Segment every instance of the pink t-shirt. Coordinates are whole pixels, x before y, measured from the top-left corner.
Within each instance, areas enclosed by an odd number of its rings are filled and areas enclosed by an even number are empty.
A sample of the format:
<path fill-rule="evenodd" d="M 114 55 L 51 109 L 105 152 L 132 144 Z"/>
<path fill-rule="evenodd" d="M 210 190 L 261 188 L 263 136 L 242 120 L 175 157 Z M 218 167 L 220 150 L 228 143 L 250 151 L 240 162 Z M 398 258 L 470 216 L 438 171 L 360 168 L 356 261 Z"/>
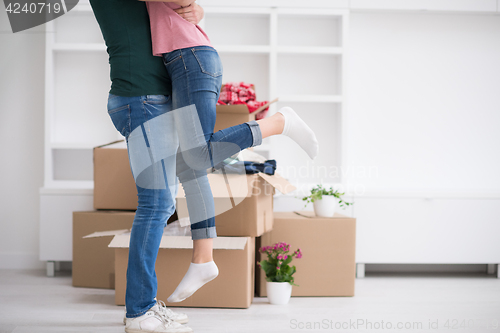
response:
<path fill-rule="evenodd" d="M 182 7 L 174 3 L 168 2 L 157 2 L 147 1 L 146 3 L 150 19 L 153 53 L 154 56 L 160 56 L 164 53 L 168 53 L 178 49 L 204 45 L 208 46 L 212 46 L 208 37 L 204 31 L 200 27 L 189 22 L 184 19 L 173 10 Z"/>

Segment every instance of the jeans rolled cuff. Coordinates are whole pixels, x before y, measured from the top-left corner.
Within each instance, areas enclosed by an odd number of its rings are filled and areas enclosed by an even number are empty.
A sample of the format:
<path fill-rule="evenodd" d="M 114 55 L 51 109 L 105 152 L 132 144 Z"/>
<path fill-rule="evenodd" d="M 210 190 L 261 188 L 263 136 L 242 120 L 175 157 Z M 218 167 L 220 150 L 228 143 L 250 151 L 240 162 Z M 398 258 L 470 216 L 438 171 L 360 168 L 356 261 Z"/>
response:
<path fill-rule="evenodd" d="M 262 135 L 259 124 L 255 121 L 251 121 L 246 123 L 250 128 L 252 135 L 253 139 L 253 143 L 251 147 L 254 147 L 262 144 Z"/>
<path fill-rule="evenodd" d="M 192 236 L 192 240 L 202 239 L 215 238 L 217 237 L 216 231 L 216 227 L 212 227 L 197 229 L 193 229 L 191 230 Z"/>
<path fill-rule="evenodd" d="M 151 304 L 144 308 L 144 310 L 143 310 L 138 313 L 130 315 L 131 314 L 126 313 L 126 317 L 129 318 L 134 318 L 139 317 L 143 315 L 156 304 L 156 300 Z"/>

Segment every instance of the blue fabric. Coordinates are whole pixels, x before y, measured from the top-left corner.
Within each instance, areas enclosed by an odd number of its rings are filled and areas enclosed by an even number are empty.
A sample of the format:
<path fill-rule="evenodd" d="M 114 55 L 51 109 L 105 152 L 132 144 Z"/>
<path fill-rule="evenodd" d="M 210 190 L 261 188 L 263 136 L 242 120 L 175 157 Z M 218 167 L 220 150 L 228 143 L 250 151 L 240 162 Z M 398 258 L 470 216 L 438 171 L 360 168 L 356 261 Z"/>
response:
<path fill-rule="evenodd" d="M 263 163 L 259 163 L 247 161 L 237 161 L 237 162 L 221 164 L 216 166 L 215 169 L 222 169 L 219 171 L 214 172 L 216 173 L 220 173 L 224 172 L 232 174 L 242 174 L 243 167 L 246 174 L 254 174 L 260 172 L 270 175 L 274 175 L 276 168 L 276 160 L 268 160 Z"/>
<path fill-rule="evenodd" d="M 247 174 L 254 174 L 260 172 L 270 175 L 274 175 L 276 168 L 276 161 L 274 160 L 268 160 L 263 163 L 257 163 L 248 161 L 244 161 L 245 169 Z"/>

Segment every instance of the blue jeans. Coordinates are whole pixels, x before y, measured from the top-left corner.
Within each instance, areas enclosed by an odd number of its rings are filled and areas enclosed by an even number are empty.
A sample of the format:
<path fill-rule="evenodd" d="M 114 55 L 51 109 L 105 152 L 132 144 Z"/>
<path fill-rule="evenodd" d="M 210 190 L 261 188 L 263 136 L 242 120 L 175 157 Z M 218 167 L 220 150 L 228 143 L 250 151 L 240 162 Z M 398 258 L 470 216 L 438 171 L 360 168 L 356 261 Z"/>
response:
<path fill-rule="evenodd" d="M 263 139 L 257 122 L 249 122 L 213 132 L 216 116 L 216 107 L 222 79 L 222 66 L 217 52 L 212 47 L 200 46 L 172 51 L 162 57 L 172 82 L 172 92 L 171 96 L 151 95 L 132 97 L 123 97 L 110 94 L 108 100 L 108 112 L 117 130 L 126 138 L 130 163 L 138 191 L 138 205 L 131 233 L 127 274 L 126 306 L 128 318 L 141 316 L 156 303 L 157 282 L 155 264 L 164 228 L 168 219 L 174 212 L 178 178 L 185 192 L 191 223 L 192 239 L 216 238 L 213 199 L 205 170 L 219 163 L 243 149 L 261 144 Z"/>

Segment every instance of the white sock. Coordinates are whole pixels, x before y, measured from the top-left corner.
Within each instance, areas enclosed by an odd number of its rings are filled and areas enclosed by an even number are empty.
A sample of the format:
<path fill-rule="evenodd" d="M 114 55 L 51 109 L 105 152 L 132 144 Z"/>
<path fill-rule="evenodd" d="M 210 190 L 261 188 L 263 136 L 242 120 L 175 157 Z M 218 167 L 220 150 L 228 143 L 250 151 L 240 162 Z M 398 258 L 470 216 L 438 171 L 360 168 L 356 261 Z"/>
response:
<path fill-rule="evenodd" d="M 313 159 L 317 156 L 318 152 L 318 142 L 314 133 L 308 125 L 298 116 L 294 110 L 289 107 L 284 107 L 277 111 L 282 113 L 285 119 L 285 123 L 284 128 L 282 134 L 288 136 L 293 140 L 308 154 L 311 159 Z"/>
<path fill-rule="evenodd" d="M 182 280 L 174 292 L 169 297 L 167 300 L 169 302 L 180 302 L 191 296 L 195 292 L 205 284 L 217 277 L 219 272 L 218 268 L 214 261 L 212 261 L 205 263 L 191 263 L 189 268 Z"/>

